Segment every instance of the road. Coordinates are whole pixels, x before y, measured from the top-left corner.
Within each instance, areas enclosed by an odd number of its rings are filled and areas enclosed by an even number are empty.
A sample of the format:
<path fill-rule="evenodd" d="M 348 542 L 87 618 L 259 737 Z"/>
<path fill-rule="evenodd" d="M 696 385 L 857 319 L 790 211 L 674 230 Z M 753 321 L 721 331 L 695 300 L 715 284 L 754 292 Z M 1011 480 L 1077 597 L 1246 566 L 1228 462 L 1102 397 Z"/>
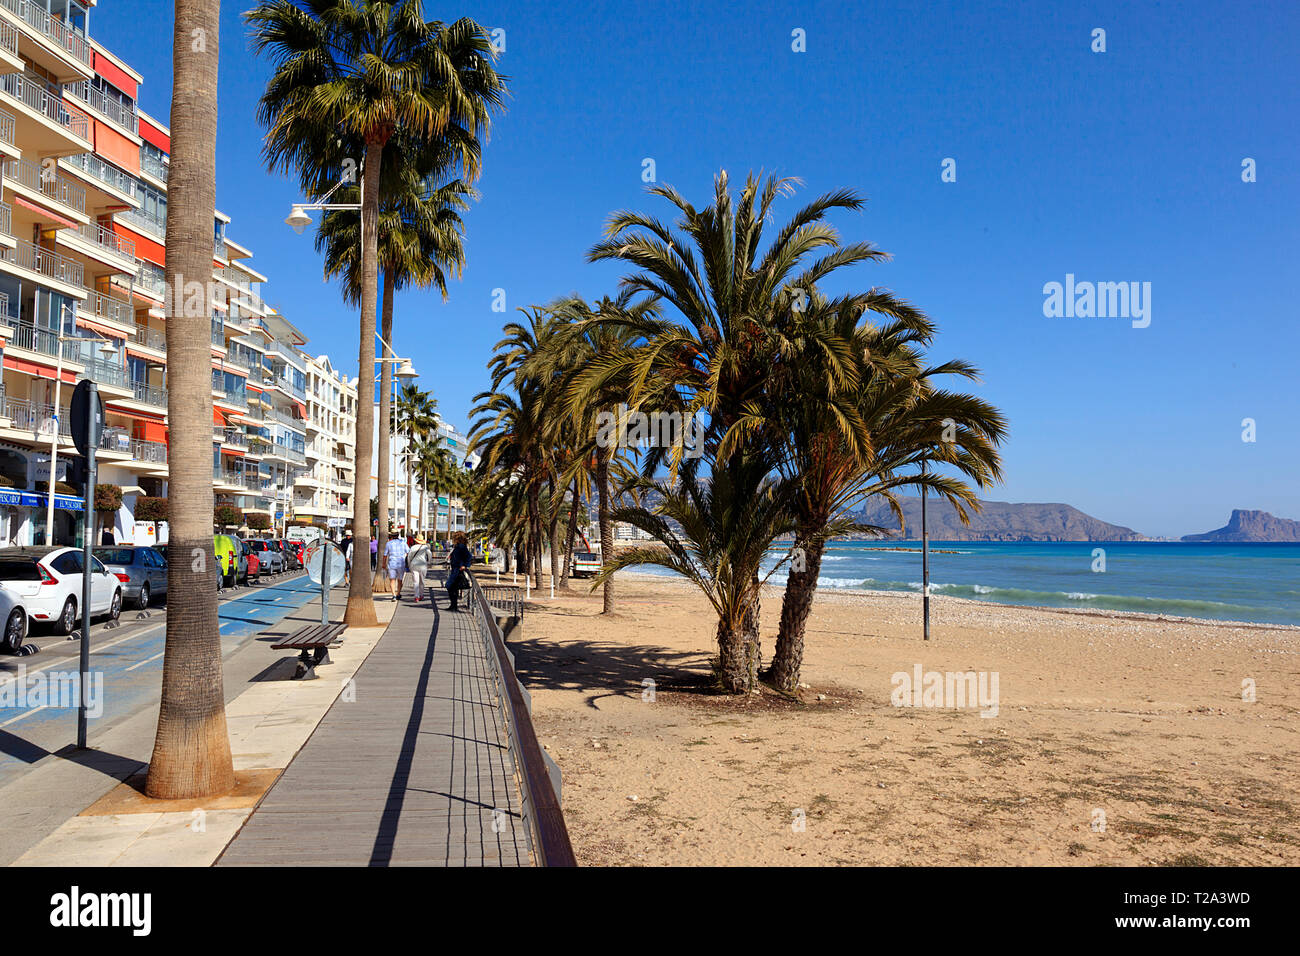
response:
<path fill-rule="evenodd" d="M 76 741 L 76 688 L 69 690 L 71 678 L 79 669 L 79 641 L 37 630 L 26 642 L 40 647 L 38 654 L 22 657 L 0 656 L 0 729 L 0 741 L 8 742 L 0 751 L 0 790 L 17 780 L 37 759 Z M 115 627 L 103 621 L 91 627 L 92 707 L 98 700 L 103 713 L 88 720 L 88 736 L 93 747 L 96 735 L 146 709 L 158 707 L 167 610 L 157 607 L 144 611 L 124 611 Z M 224 591 L 218 601 L 223 660 L 255 641 L 255 636 L 318 597 L 319 591 L 302 572 L 290 572 L 256 586 Z"/>

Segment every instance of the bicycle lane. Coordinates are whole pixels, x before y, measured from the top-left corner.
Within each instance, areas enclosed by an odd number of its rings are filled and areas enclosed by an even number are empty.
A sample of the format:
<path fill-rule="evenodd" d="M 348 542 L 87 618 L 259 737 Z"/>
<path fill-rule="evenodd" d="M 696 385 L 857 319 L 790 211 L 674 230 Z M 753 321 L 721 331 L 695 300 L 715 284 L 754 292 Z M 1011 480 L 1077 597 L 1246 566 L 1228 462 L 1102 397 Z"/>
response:
<path fill-rule="evenodd" d="M 64 657 L 43 666 L 37 656 L 21 659 L 28 666 L 17 674 L 0 680 L 0 788 L 38 760 L 75 740 L 78 696 L 77 690 L 78 658 Z M 128 636 L 117 638 L 112 629 L 92 633 L 88 730 L 92 745 L 95 733 L 159 700 L 166 625 L 165 620 Z M 319 588 L 303 576 L 288 581 L 260 586 L 236 598 L 220 602 L 218 615 L 223 659 L 296 610 L 319 598 Z"/>

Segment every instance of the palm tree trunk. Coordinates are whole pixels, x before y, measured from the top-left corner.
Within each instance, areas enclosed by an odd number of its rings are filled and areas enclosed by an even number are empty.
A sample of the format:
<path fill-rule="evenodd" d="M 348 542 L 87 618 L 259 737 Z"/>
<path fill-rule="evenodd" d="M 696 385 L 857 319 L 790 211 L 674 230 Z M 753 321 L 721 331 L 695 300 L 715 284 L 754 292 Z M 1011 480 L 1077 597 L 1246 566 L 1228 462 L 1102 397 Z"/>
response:
<path fill-rule="evenodd" d="M 609 478 L 608 462 L 602 452 L 598 452 L 599 458 L 596 470 L 596 478 L 598 493 L 598 515 L 600 535 L 602 563 L 610 561 L 613 555 L 613 533 L 610 515 L 608 482 Z M 612 576 L 606 578 L 603 587 L 603 603 L 602 614 L 614 614 L 614 600 L 613 581 Z"/>
<path fill-rule="evenodd" d="M 550 516 L 548 532 L 548 540 L 550 552 L 550 579 L 553 584 L 560 578 L 558 525 L 560 514 L 558 503 L 556 499 L 556 483 L 553 479 L 550 484 Z"/>
<path fill-rule="evenodd" d="M 215 506 L 210 466 L 212 419 L 210 325 L 213 308 L 212 218 L 215 201 L 219 0 L 176 0 L 174 21 L 171 168 L 167 222 L 165 282 L 172 295 L 167 320 L 170 469 L 168 495 L 170 506 L 168 584 L 169 600 L 158 724 L 146 785 L 147 796 L 162 799 L 204 798 L 227 793 L 236 785 L 225 714 L 221 645 L 212 572 L 213 553 L 210 517 Z M 186 309 L 190 291 L 203 289 L 201 310 Z"/>
<path fill-rule="evenodd" d="M 414 511 L 412 507 L 413 495 L 413 480 L 412 461 L 411 457 L 413 436 L 408 434 L 407 439 L 405 463 L 406 477 L 406 528 L 408 536 L 413 534 L 416 526 Z"/>
<path fill-rule="evenodd" d="M 370 543 L 369 487 L 374 425 L 373 385 L 375 358 L 376 309 L 378 296 L 378 241 L 379 179 L 383 150 L 383 141 L 367 141 L 363 179 L 362 242 L 362 285 L 359 353 L 359 368 L 353 508 L 354 568 L 361 572 L 368 558 Z M 344 621 L 350 626 L 376 626 L 377 620 L 372 594 L 374 583 L 363 574 L 353 573 Z M 384 529 L 385 502 L 381 490 L 380 503 L 380 531 Z M 379 457 L 382 468 L 385 457 L 382 453 Z"/>
<path fill-rule="evenodd" d="M 377 470 L 378 524 L 376 535 L 378 554 L 372 586 L 372 593 L 385 593 L 388 589 L 383 557 L 388 537 L 389 518 L 388 501 L 389 497 L 391 441 L 391 397 L 393 366 L 391 362 L 382 362 L 381 369 L 378 433 Z M 381 328 L 381 335 L 384 341 L 391 344 L 392 336 L 393 283 L 391 273 L 385 268 Z M 362 376 L 363 382 L 373 382 L 372 372 Z M 390 358 L 394 355 L 385 345 L 383 357 Z M 373 354 L 373 335 L 371 342 Z"/>
<path fill-rule="evenodd" d="M 769 680 L 776 689 L 788 694 L 797 693 L 803 656 L 806 626 L 815 593 L 824 551 L 824 541 L 816 540 L 803 546 L 805 571 L 789 573 L 783 599 L 779 631 L 771 669 L 769 673 Z"/>
<path fill-rule="evenodd" d="M 568 523 L 563 569 L 560 581 L 560 587 L 567 588 L 570 576 L 577 524 L 577 517 L 579 502 L 578 483 L 575 477 L 572 486 L 572 499 Z"/>

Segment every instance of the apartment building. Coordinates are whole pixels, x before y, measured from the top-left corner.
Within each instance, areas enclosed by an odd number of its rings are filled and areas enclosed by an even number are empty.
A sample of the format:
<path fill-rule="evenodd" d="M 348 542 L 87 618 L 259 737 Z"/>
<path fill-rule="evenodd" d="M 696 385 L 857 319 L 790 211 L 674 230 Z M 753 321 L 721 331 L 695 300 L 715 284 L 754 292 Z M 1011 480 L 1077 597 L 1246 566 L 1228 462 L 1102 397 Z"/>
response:
<path fill-rule="evenodd" d="M 108 524 L 117 542 L 131 542 L 135 536 L 134 504 L 141 495 L 166 497 L 168 470 L 164 254 L 170 133 L 164 125 L 137 107 L 141 75 L 89 36 L 89 0 L 0 0 L 0 361 L 0 544 L 80 543 L 82 487 L 67 482 L 71 445 L 68 406 L 75 383 L 84 377 L 97 381 L 108 421 L 99 451 L 99 481 L 123 487 L 123 506 Z M 302 333 L 262 300 L 264 277 L 251 266 L 252 252 L 228 234 L 229 217 L 214 209 L 211 338 L 213 415 L 213 478 L 217 501 L 269 519 L 281 528 L 293 518 L 295 483 L 307 470 L 308 362 Z M 54 521 L 47 518 L 51 452 L 57 449 Z"/>
<path fill-rule="evenodd" d="M 432 488 L 427 495 L 417 478 L 411 482 L 412 500 L 407 503 L 407 464 L 406 459 L 407 437 L 398 431 L 391 436 L 389 503 L 390 522 L 396 527 L 437 528 L 439 535 L 446 535 L 449 531 L 468 530 L 471 517 L 466 504 L 461 498 L 442 493 L 435 496 Z M 472 470 L 479 463 L 479 456 L 469 452 L 469 439 L 439 416 L 437 420 L 438 433 L 444 445 L 463 469 Z M 371 481 L 371 496 L 377 495 L 377 463 L 379 406 L 376 402 Z M 409 516 L 418 515 L 423 506 L 425 514 L 424 520 L 411 521 Z"/>
<path fill-rule="evenodd" d="M 322 526 L 339 535 L 351 523 L 355 468 L 355 433 L 357 409 L 357 381 L 336 370 L 328 356 L 305 356 L 307 389 L 306 448 L 306 466 L 295 478 L 292 515 L 297 522 Z"/>

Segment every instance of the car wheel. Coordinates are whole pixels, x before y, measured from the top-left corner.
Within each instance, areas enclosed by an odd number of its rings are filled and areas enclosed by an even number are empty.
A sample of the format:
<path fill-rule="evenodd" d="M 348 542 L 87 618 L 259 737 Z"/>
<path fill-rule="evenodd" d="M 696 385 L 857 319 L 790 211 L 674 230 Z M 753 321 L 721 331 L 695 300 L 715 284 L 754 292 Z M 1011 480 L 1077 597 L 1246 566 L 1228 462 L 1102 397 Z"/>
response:
<path fill-rule="evenodd" d="M 76 623 L 76 600 L 70 596 L 65 603 L 56 624 L 56 632 L 66 635 L 72 632 Z"/>
<path fill-rule="evenodd" d="M 109 620 L 116 622 L 120 617 L 122 606 L 122 592 L 120 588 L 115 591 L 108 613 Z"/>
<path fill-rule="evenodd" d="M 27 633 L 28 622 L 26 612 L 21 608 L 14 608 L 11 612 L 5 626 L 4 635 L 4 641 L 5 649 L 11 653 L 18 653 L 22 646 L 23 641 Z"/>
<path fill-rule="evenodd" d="M 142 610 L 148 609 L 151 597 L 148 582 L 142 584 L 138 600 L 138 608 Z"/>

